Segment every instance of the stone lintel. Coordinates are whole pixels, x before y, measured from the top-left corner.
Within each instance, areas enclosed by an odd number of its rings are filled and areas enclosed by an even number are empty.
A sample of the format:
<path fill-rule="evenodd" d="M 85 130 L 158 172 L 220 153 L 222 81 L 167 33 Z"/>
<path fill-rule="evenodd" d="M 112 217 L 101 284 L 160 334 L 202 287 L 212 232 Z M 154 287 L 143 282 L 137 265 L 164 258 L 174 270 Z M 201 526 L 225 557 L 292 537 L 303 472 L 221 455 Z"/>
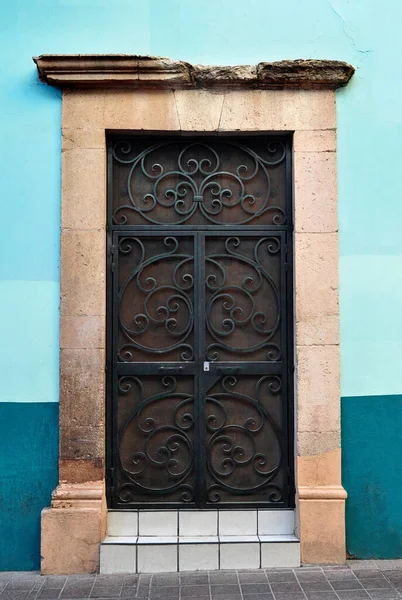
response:
<path fill-rule="evenodd" d="M 41 81 L 60 88 L 113 87 L 164 89 L 201 88 L 285 89 L 334 89 L 346 85 L 355 71 L 354 67 L 345 62 L 330 60 L 287 60 L 275 62 L 262 62 L 256 65 L 218 66 L 192 65 L 186 62 L 159 57 L 117 54 L 112 55 L 94 54 L 80 55 L 46 54 L 34 58 Z"/>

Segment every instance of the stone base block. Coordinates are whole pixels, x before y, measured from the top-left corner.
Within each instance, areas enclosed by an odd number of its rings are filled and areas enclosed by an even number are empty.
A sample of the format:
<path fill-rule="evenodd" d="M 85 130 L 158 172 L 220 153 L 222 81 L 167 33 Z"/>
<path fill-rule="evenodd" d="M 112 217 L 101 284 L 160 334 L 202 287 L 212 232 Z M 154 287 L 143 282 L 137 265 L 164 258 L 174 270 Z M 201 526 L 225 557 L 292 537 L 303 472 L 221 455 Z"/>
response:
<path fill-rule="evenodd" d="M 301 558 L 302 564 L 341 564 L 346 562 L 345 531 L 345 505 L 346 493 L 342 486 L 324 487 L 320 488 L 299 488 L 299 508 L 300 524 Z"/>
<path fill-rule="evenodd" d="M 100 543 L 105 534 L 106 518 L 106 507 L 102 482 L 77 485 L 60 485 L 53 494 L 52 506 L 43 510 L 41 518 L 41 570 L 43 574 L 66 574 L 93 573 L 99 571 L 99 553 Z"/>

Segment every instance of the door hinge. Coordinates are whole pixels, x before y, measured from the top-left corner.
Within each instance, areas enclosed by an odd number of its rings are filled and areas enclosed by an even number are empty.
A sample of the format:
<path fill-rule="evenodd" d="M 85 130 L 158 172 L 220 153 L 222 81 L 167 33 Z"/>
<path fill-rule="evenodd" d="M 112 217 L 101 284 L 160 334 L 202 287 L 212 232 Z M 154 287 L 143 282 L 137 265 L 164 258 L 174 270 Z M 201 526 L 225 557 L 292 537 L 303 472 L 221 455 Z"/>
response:
<path fill-rule="evenodd" d="M 284 252 L 285 258 L 284 267 L 285 271 L 288 271 L 290 265 L 288 259 L 289 252 L 289 248 L 287 244 L 285 244 L 284 247 Z"/>
<path fill-rule="evenodd" d="M 115 266 L 114 257 L 116 249 L 115 245 L 111 245 L 110 248 L 110 253 L 112 258 L 111 269 L 113 273 L 114 271 Z"/>
<path fill-rule="evenodd" d="M 110 487 L 110 493 L 113 494 L 114 494 L 115 488 L 114 481 L 114 477 L 115 469 L 113 466 L 110 470 L 110 484 L 109 489 Z"/>

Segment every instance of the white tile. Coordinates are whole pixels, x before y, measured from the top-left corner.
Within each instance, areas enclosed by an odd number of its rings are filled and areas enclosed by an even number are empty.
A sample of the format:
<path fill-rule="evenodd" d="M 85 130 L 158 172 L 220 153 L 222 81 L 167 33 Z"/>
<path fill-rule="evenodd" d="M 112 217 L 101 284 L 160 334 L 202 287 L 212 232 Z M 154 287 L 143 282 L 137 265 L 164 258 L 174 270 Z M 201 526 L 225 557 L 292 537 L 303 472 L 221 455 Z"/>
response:
<path fill-rule="evenodd" d="M 136 573 L 136 545 L 116 545 L 106 544 L 108 545 L 101 544 L 100 551 L 100 574 L 127 573 Z"/>
<path fill-rule="evenodd" d="M 155 536 L 139 536 L 137 539 L 137 543 L 142 545 L 147 544 L 145 545 L 154 544 L 165 544 L 163 545 L 177 544 L 177 542 L 178 538 L 174 536 L 169 537 L 163 536 L 165 537 Z"/>
<path fill-rule="evenodd" d="M 258 513 L 258 533 L 262 535 L 272 535 L 293 534 L 295 525 L 294 518 L 294 511 L 292 510 L 277 511 L 259 510 Z"/>
<path fill-rule="evenodd" d="M 218 514 L 216 510 L 210 511 L 179 511 L 179 536 L 217 536 L 217 526 Z"/>
<path fill-rule="evenodd" d="M 229 510 L 231 511 L 219 511 L 219 526 L 218 535 L 233 535 L 237 536 L 246 535 L 257 535 L 257 510 L 239 511 Z"/>
<path fill-rule="evenodd" d="M 108 512 L 107 521 L 107 532 L 109 536 L 138 536 L 138 512 L 122 511 L 120 512 Z"/>
<path fill-rule="evenodd" d="M 218 552 L 219 548 L 218 544 L 187 544 L 179 546 L 179 571 L 214 570 L 219 568 Z"/>
<path fill-rule="evenodd" d="M 177 531 L 178 525 L 177 518 L 178 520 L 177 511 L 139 511 L 139 536 L 177 536 Z"/>
<path fill-rule="evenodd" d="M 160 545 L 155 544 L 151 545 L 142 545 L 138 546 L 138 572 L 146 573 L 167 572 L 173 572 L 177 571 L 177 545 Z"/>
<path fill-rule="evenodd" d="M 261 566 L 264 568 L 277 568 L 286 567 L 291 568 L 300 566 L 300 544 L 296 542 L 271 543 L 261 543 Z"/>
<path fill-rule="evenodd" d="M 250 568 L 254 569 L 260 567 L 260 543 L 226 543 L 224 544 L 220 544 L 220 569 L 245 569 Z"/>

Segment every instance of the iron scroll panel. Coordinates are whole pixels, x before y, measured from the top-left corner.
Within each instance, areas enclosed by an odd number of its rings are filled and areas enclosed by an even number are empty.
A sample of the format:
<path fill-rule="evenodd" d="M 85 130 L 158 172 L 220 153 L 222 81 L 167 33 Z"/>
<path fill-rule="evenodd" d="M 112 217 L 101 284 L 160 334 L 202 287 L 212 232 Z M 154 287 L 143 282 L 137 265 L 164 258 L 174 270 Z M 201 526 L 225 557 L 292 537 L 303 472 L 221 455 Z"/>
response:
<path fill-rule="evenodd" d="M 292 429 L 292 319 L 290 255 L 291 251 L 291 188 L 290 145 L 286 139 L 260 137 L 248 138 L 198 138 L 110 138 L 108 146 L 108 233 L 109 239 L 107 423 L 108 435 L 108 498 L 112 508 L 245 506 L 288 507 L 294 503 Z"/>
<path fill-rule="evenodd" d="M 167 231 L 119 232 L 113 236 L 114 266 L 113 415 L 113 506 L 117 508 L 139 506 L 288 506 L 292 501 L 289 473 L 288 430 L 289 414 L 286 349 L 286 232 L 225 230 L 210 232 Z"/>
<path fill-rule="evenodd" d="M 290 173 L 290 149 L 287 139 L 258 137 L 241 139 L 229 138 L 195 138 L 168 138 L 164 139 L 140 138 L 114 139 L 109 147 L 109 160 L 113 170 L 113 179 L 110 183 L 109 223 L 111 227 L 154 226 L 236 226 L 249 225 L 254 226 L 289 227 L 291 223 L 290 201 L 288 180 Z"/>

